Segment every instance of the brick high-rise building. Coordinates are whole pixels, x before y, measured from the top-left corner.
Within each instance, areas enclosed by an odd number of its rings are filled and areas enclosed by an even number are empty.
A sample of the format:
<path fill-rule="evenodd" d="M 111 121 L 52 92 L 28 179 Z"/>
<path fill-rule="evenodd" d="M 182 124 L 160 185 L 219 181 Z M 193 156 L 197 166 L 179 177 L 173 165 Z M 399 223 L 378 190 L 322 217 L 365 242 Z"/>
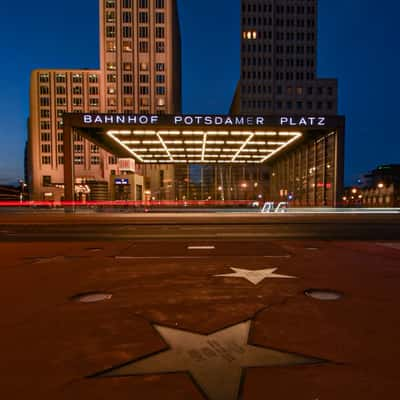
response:
<path fill-rule="evenodd" d="M 63 195 L 63 154 L 62 115 L 66 112 L 147 113 L 169 114 L 181 112 L 181 80 L 180 35 L 176 0 L 99 0 L 100 8 L 100 70 L 34 70 L 31 76 L 29 134 L 29 181 L 32 198 L 36 200 L 60 200 Z M 89 183 L 92 188 L 92 193 L 102 193 L 103 197 L 107 197 L 111 191 L 110 185 L 110 174 L 118 173 L 118 162 L 116 158 L 78 136 L 75 140 L 75 168 L 78 181 Z M 147 187 L 158 198 L 174 199 L 175 185 L 175 167 L 167 165 L 141 167 L 137 165 L 136 172 L 146 177 Z"/>

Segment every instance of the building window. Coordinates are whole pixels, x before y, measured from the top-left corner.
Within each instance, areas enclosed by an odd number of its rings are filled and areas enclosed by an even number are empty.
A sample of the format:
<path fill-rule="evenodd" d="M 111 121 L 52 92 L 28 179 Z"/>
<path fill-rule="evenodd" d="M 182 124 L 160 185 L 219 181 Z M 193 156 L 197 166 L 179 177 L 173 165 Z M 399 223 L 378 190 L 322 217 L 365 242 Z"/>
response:
<path fill-rule="evenodd" d="M 113 40 L 107 40 L 106 45 L 106 51 L 109 52 L 116 52 L 116 42 Z"/>
<path fill-rule="evenodd" d="M 89 105 L 92 106 L 97 106 L 95 107 L 99 106 L 99 100 L 96 98 L 90 98 L 89 101 Z"/>
<path fill-rule="evenodd" d="M 156 38 L 164 38 L 165 36 L 165 32 L 163 27 L 156 27 Z"/>
<path fill-rule="evenodd" d="M 49 94 L 49 87 L 47 86 L 40 86 L 40 93 L 41 95 L 48 94 Z"/>
<path fill-rule="evenodd" d="M 139 44 L 139 52 L 142 53 L 148 53 L 148 42 L 144 41 L 140 41 Z"/>
<path fill-rule="evenodd" d="M 156 82 L 161 84 L 164 83 L 165 83 L 165 75 L 156 75 Z"/>
<path fill-rule="evenodd" d="M 97 95 L 99 94 L 99 90 L 98 87 L 90 87 L 89 90 L 89 94 L 92 95 Z"/>
<path fill-rule="evenodd" d="M 58 164 L 63 165 L 64 163 L 64 157 L 62 156 L 58 156 Z"/>
<path fill-rule="evenodd" d="M 148 23 L 148 13 L 146 12 L 140 12 L 139 15 L 139 23 Z"/>
<path fill-rule="evenodd" d="M 115 0 L 106 0 L 106 8 L 115 8 Z"/>
<path fill-rule="evenodd" d="M 107 82 L 110 83 L 115 83 L 117 80 L 116 75 L 114 74 L 107 74 Z"/>
<path fill-rule="evenodd" d="M 140 83 L 148 83 L 149 81 L 149 75 L 145 74 L 140 74 L 139 79 Z"/>
<path fill-rule="evenodd" d="M 130 12 L 124 11 L 123 14 L 123 22 L 126 23 L 131 23 L 132 21 L 132 13 Z"/>
<path fill-rule="evenodd" d="M 81 106 L 82 104 L 82 99 L 80 98 L 73 98 L 72 103 L 73 106 Z"/>
<path fill-rule="evenodd" d="M 49 144 L 42 144 L 41 147 L 41 152 L 44 153 L 51 153 L 51 145 Z"/>
<path fill-rule="evenodd" d="M 58 95 L 62 95 L 66 94 L 66 88 L 63 86 L 57 86 L 56 89 L 56 94 Z"/>
<path fill-rule="evenodd" d="M 58 144 L 57 147 L 57 152 L 59 153 L 63 153 L 64 151 L 64 145 L 62 144 Z"/>
<path fill-rule="evenodd" d="M 123 63 L 123 70 L 126 71 L 131 71 L 132 69 L 132 63 Z"/>
<path fill-rule="evenodd" d="M 149 93 L 149 88 L 146 86 L 140 86 L 140 90 L 139 91 L 141 95 L 148 95 Z"/>
<path fill-rule="evenodd" d="M 156 52 L 159 53 L 164 53 L 165 49 L 165 45 L 164 42 L 157 41 L 156 44 Z"/>
<path fill-rule="evenodd" d="M 131 95 L 133 94 L 133 90 L 132 86 L 124 86 L 123 89 L 123 93 L 126 95 Z"/>
<path fill-rule="evenodd" d="M 148 0 L 139 0 L 139 8 L 147 8 L 148 6 Z"/>
<path fill-rule="evenodd" d="M 115 12 L 113 11 L 107 11 L 106 14 L 106 22 L 109 23 L 114 23 L 115 21 Z"/>
<path fill-rule="evenodd" d="M 164 0 L 156 0 L 156 8 L 160 9 L 163 8 L 164 8 Z"/>
<path fill-rule="evenodd" d="M 112 71 L 116 70 L 117 68 L 115 63 L 107 63 L 107 70 Z"/>
<path fill-rule="evenodd" d="M 124 26 L 122 32 L 124 38 L 131 38 L 132 36 L 132 28 L 129 26 Z"/>
<path fill-rule="evenodd" d="M 139 28 L 139 37 L 142 38 L 148 38 L 148 27 L 142 26 L 140 27 Z"/>
<path fill-rule="evenodd" d="M 76 87 L 73 87 L 73 94 L 77 95 L 81 95 L 82 93 L 82 87 L 78 86 L 74 86 Z"/>
<path fill-rule="evenodd" d="M 126 52 L 132 52 L 132 46 L 130 42 L 128 41 L 123 41 L 123 51 Z"/>
<path fill-rule="evenodd" d="M 109 156 L 108 161 L 108 162 L 110 165 L 114 165 L 117 164 L 118 160 L 117 162 L 117 157 L 113 156 Z"/>
<path fill-rule="evenodd" d="M 100 165 L 100 157 L 98 156 L 92 156 L 91 159 L 90 163 L 93 165 Z"/>
<path fill-rule="evenodd" d="M 49 81 L 49 74 L 40 74 L 39 77 L 39 81 L 42 83 L 48 83 Z"/>
<path fill-rule="evenodd" d="M 124 100 L 124 106 L 128 107 L 132 107 L 133 105 L 133 99 L 130 97 L 125 97 Z"/>
<path fill-rule="evenodd" d="M 65 83 L 66 81 L 66 75 L 64 74 L 56 74 L 56 82 L 59 83 Z"/>
<path fill-rule="evenodd" d="M 163 63 L 156 63 L 156 71 L 161 72 L 163 72 L 165 69 L 165 64 Z"/>
<path fill-rule="evenodd" d="M 115 30 L 115 26 L 107 26 L 106 29 L 106 37 L 109 38 L 115 38 L 116 35 Z"/>
<path fill-rule="evenodd" d="M 74 164 L 78 165 L 82 165 L 84 164 L 84 160 L 83 156 L 78 156 L 74 157 Z"/>
<path fill-rule="evenodd" d="M 40 128 L 44 130 L 49 129 L 50 129 L 50 122 L 46 121 L 42 121 L 40 124 Z"/>
<path fill-rule="evenodd" d="M 157 86 L 156 89 L 156 94 L 159 95 L 165 95 L 165 87 L 163 86 Z"/>
<path fill-rule="evenodd" d="M 40 98 L 40 106 L 45 107 L 51 106 L 50 105 L 50 99 L 47 97 L 44 97 Z"/>
<path fill-rule="evenodd" d="M 133 81 L 133 76 L 130 74 L 124 74 L 123 77 L 123 82 L 126 83 L 132 83 Z"/>
<path fill-rule="evenodd" d="M 42 132 L 41 135 L 41 140 L 45 142 L 45 141 L 49 141 L 51 140 L 51 136 L 50 132 Z"/>
<path fill-rule="evenodd" d="M 83 153 L 84 151 L 84 145 L 82 144 L 74 144 L 74 152 L 77 153 Z"/>
<path fill-rule="evenodd" d="M 47 165 L 51 164 L 51 156 L 42 156 L 42 164 Z"/>
<path fill-rule="evenodd" d="M 162 12 L 156 12 L 156 23 L 159 24 L 164 24 L 165 22 L 165 14 Z"/>
<path fill-rule="evenodd" d="M 81 83 L 82 81 L 82 75 L 80 74 L 74 74 L 73 73 L 72 78 L 73 83 Z"/>
<path fill-rule="evenodd" d="M 50 116 L 50 110 L 44 109 L 43 108 L 40 112 L 40 117 L 43 118 L 49 118 Z"/>

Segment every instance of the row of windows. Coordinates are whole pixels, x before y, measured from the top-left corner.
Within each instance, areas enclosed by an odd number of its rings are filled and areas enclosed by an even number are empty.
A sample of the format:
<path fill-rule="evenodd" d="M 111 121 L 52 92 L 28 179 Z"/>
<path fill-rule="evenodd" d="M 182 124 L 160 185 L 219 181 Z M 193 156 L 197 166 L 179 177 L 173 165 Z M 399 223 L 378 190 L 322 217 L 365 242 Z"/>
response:
<path fill-rule="evenodd" d="M 63 73 L 59 73 L 55 74 L 55 81 L 58 83 L 66 83 L 67 81 L 67 74 Z M 73 83 L 82 83 L 83 81 L 83 75 L 78 73 L 74 73 L 73 75 L 72 73 L 72 79 L 71 79 Z M 39 75 L 39 79 L 40 83 L 49 83 L 50 79 L 50 74 L 48 73 L 43 73 Z M 89 73 L 88 78 L 89 83 L 98 83 L 99 81 L 99 76 L 95 74 L 90 74 Z"/>
<path fill-rule="evenodd" d="M 133 86 L 129 86 L 125 85 L 123 87 L 122 93 L 125 95 L 133 95 L 134 93 Z M 166 90 L 165 86 L 156 86 L 155 90 L 155 94 L 158 95 L 164 95 L 166 94 Z M 150 88 L 147 86 L 139 86 L 139 94 L 144 95 L 148 95 L 150 92 Z M 108 91 L 109 94 L 114 94 L 114 92 L 113 88 L 109 88 Z"/>
<path fill-rule="evenodd" d="M 150 18 L 149 17 L 149 13 L 144 11 L 140 11 L 138 15 L 138 19 L 139 23 L 144 24 L 150 23 L 149 22 Z M 116 21 L 116 15 L 115 11 L 107 11 L 105 17 L 106 24 L 107 23 L 115 23 Z M 132 16 L 132 12 L 128 11 L 124 11 L 122 14 L 122 22 L 125 23 L 132 23 L 133 18 Z M 156 12 L 155 15 L 155 23 L 158 24 L 164 24 L 165 22 L 165 14 L 162 12 Z"/>
<path fill-rule="evenodd" d="M 49 86 L 40 86 L 39 91 L 40 95 L 46 95 L 50 94 L 50 90 Z M 82 86 L 74 86 L 72 89 L 72 93 L 75 95 L 81 95 L 83 94 L 83 90 Z M 56 86 L 56 94 L 62 95 L 67 93 L 67 90 L 65 86 Z M 89 95 L 98 95 L 99 93 L 99 87 L 97 86 L 90 86 L 89 89 Z"/>
<path fill-rule="evenodd" d="M 48 155 L 46 155 L 41 157 L 42 164 L 45 165 L 51 165 L 52 161 L 52 157 Z M 93 165 L 100 165 L 101 161 L 100 157 L 98 156 L 91 156 L 90 160 L 90 164 Z M 82 156 L 75 156 L 74 159 L 74 164 L 77 165 L 83 165 L 84 163 L 84 157 Z M 118 161 L 116 157 L 110 156 L 108 160 L 109 165 L 113 165 L 117 164 Z M 58 159 L 58 164 L 64 164 L 64 157 L 62 156 L 58 156 L 57 161 Z"/>
<path fill-rule="evenodd" d="M 302 110 L 311 110 L 315 109 L 320 110 L 326 109 L 327 110 L 334 110 L 334 102 L 315 102 L 317 103 L 309 102 L 305 103 L 301 101 L 294 102 L 290 101 L 285 102 L 277 101 L 276 104 L 276 109 L 281 110 L 285 109 L 288 110 L 295 110 L 293 109 Z M 244 110 L 249 109 L 272 109 L 272 101 L 258 100 L 242 100 L 242 107 Z"/>
<path fill-rule="evenodd" d="M 315 46 L 304 46 L 298 45 L 300 46 L 289 45 L 285 46 L 281 45 L 277 45 L 275 48 L 276 54 L 300 54 L 298 55 L 305 54 L 315 54 Z M 254 53 L 259 52 L 268 53 L 266 52 L 272 53 L 272 45 L 263 44 L 258 44 L 258 45 L 253 42 L 253 44 L 242 44 L 242 51 L 245 52 Z"/>
<path fill-rule="evenodd" d="M 40 106 L 43 107 L 50 107 L 50 98 L 48 97 L 41 97 L 40 100 Z M 56 100 L 56 105 L 59 106 L 65 106 L 67 103 L 67 99 L 64 97 L 57 97 Z M 75 106 L 79 106 L 83 105 L 83 99 L 74 97 L 73 99 L 72 97 L 72 105 Z M 88 104 L 91 106 L 97 106 L 100 104 L 100 100 L 97 98 L 89 98 Z"/>
<path fill-rule="evenodd" d="M 295 41 L 293 40 L 302 41 L 315 41 L 315 32 L 309 32 L 308 33 L 302 32 L 276 32 L 275 35 L 276 40 L 281 41 Z M 264 40 L 273 40 L 273 31 L 243 31 L 243 39 L 253 40 L 257 39 Z"/>
<path fill-rule="evenodd" d="M 138 7 L 141 8 L 148 8 L 149 6 L 149 0 L 137 0 Z M 133 1 L 136 1 L 134 0 L 122 0 L 122 7 L 125 8 L 132 8 L 133 6 Z M 118 0 L 106 0 L 106 9 L 111 9 L 116 7 L 116 1 Z M 161 9 L 165 7 L 165 3 L 164 0 L 154 0 L 154 4 L 157 9 Z"/>
<path fill-rule="evenodd" d="M 134 64 L 125 62 L 126 63 L 122 63 L 122 69 L 125 71 L 132 71 L 133 69 L 133 65 Z M 155 67 L 156 72 L 164 72 L 165 70 L 165 64 L 163 63 L 157 63 L 156 62 Z M 106 67 L 108 71 L 113 71 L 117 70 L 117 64 L 113 62 L 109 62 Z M 149 71 L 149 64 L 147 63 L 140 63 L 139 68 L 140 71 Z M 112 74 L 108 75 L 107 74 L 107 79 L 109 82 L 108 77 L 110 77 L 111 81 L 115 78 L 116 80 L 116 75 Z"/>
<path fill-rule="evenodd" d="M 315 67 L 314 59 L 310 58 L 306 59 L 300 58 L 292 59 L 294 58 L 281 59 L 277 58 L 276 61 L 276 66 L 281 67 Z M 249 66 L 272 66 L 272 58 L 250 57 L 242 57 L 242 67 Z"/>
<path fill-rule="evenodd" d="M 288 80 L 289 81 L 297 80 L 300 81 L 305 80 L 309 81 L 315 79 L 315 75 L 314 72 L 295 72 L 291 71 L 286 73 L 282 72 L 275 72 L 275 79 L 278 81 Z M 272 71 L 252 71 L 242 70 L 242 79 L 245 80 L 267 80 L 265 79 L 272 80 Z"/>
<path fill-rule="evenodd" d="M 286 9 L 286 13 L 293 13 L 302 14 L 306 13 L 306 12 L 310 14 L 315 12 L 315 7 L 311 5 L 306 7 L 303 5 L 299 6 L 287 5 L 285 9 L 285 5 L 277 5 L 275 9 L 277 13 L 284 13 Z M 259 4 L 246 2 L 248 3 L 242 5 L 242 12 L 244 13 L 248 12 L 257 13 L 267 12 L 271 13 L 273 12 L 273 8 L 272 4 Z M 310 3 L 316 0 L 308 0 Z"/>
<path fill-rule="evenodd" d="M 141 38 L 145 39 L 150 37 L 149 28 L 148 26 L 140 26 L 138 30 L 138 37 Z M 122 37 L 125 38 L 132 38 L 133 29 L 132 26 L 123 26 L 122 29 Z M 106 37 L 109 38 L 115 38 L 116 36 L 117 30 L 115 26 L 107 26 L 106 29 Z M 163 27 L 156 27 L 155 30 L 155 36 L 157 39 L 161 39 L 165 38 L 165 28 Z"/>
<path fill-rule="evenodd" d="M 265 17 L 253 17 L 251 18 L 242 18 L 242 26 L 244 27 L 248 26 L 249 27 L 262 27 L 266 26 L 283 27 L 311 28 L 314 29 L 315 27 L 315 21 L 311 19 L 299 19 L 301 18 L 293 19 L 286 19 L 276 18 L 274 21 L 270 16 L 269 18 Z"/>
<path fill-rule="evenodd" d="M 320 96 L 326 95 L 330 96 L 334 96 L 334 89 L 331 87 L 317 87 L 317 88 L 310 86 L 306 88 L 299 86 L 295 87 L 291 86 L 284 87 L 279 84 L 276 88 L 276 93 L 279 95 L 287 94 L 288 95 L 296 95 L 301 96 L 305 94 L 310 95 L 310 96 L 316 94 Z M 242 85 L 242 93 L 245 94 L 247 93 L 250 94 L 272 93 L 272 87 L 263 85 Z"/>

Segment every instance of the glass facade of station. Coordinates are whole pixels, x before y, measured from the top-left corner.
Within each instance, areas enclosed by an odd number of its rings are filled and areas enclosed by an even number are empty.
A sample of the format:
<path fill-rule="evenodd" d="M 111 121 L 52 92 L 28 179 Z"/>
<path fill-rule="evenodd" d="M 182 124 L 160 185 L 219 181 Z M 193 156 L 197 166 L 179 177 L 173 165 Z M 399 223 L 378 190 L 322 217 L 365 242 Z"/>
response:
<path fill-rule="evenodd" d="M 337 162 L 338 142 L 338 136 L 337 132 L 333 132 L 318 137 L 303 144 L 279 158 L 269 165 L 270 173 L 270 189 L 269 193 L 271 200 L 278 201 L 288 201 L 294 206 L 318 207 L 335 205 L 337 197 L 338 185 L 340 185 L 340 180 Z"/>

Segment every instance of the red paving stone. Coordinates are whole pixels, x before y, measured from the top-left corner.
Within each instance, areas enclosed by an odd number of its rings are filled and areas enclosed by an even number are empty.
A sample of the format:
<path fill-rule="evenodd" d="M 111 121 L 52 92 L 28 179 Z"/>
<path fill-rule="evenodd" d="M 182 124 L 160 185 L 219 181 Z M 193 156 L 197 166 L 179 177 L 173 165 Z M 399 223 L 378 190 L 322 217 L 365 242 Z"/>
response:
<path fill-rule="evenodd" d="M 24 399 L 31 397 L 45 399 L 68 399 L 72 398 L 125 400 L 133 398 L 202 399 L 200 393 L 187 375 L 181 374 L 163 376 L 90 379 L 86 377 L 164 349 L 166 345 L 152 327 L 151 322 L 200 333 L 207 334 L 254 317 L 249 343 L 323 359 L 334 363 L 323 365 L 252 369 L 247 371 L 243 386 L 243 399 L 320 399 L 374 399 L 400 392 L 400 383 L 397 363 L 400 357 L 400 320 L 398 309 L 400 302 L 400 250 L 378 246 L 373 242 L 269 241 L 251 243 L 220 241 L 203 243 L 216 245 L 216 249 L 202 259 L 154 259 L 116 260 L 115 256 L 127 255 L 186 256 L 189 242 L 147 241 L 138 242 L 46 243 L 0 243 L 2 288 L 1 293 L 0 398 Z M 231 266 L 249 269 L 278 268 L 277 273 L 297 276 L 296 280 L 267 279 L 256 286 L 243 279 L 214 277 L 228 272 Z M 340 301 L 326 302 L 306 297 L 303 293 L 307 288 L 324 288 L 342 291 L 344 296 Z M 70 300 L 72 295 L 98 290 L 114 294 L 111 300 L 94 304 L 81 304 Z M 291 258 L 265 259 L 265 255 L 289 254 Z M 57 257 L 44 263 L 34 263 L 34 258 Z"/>

